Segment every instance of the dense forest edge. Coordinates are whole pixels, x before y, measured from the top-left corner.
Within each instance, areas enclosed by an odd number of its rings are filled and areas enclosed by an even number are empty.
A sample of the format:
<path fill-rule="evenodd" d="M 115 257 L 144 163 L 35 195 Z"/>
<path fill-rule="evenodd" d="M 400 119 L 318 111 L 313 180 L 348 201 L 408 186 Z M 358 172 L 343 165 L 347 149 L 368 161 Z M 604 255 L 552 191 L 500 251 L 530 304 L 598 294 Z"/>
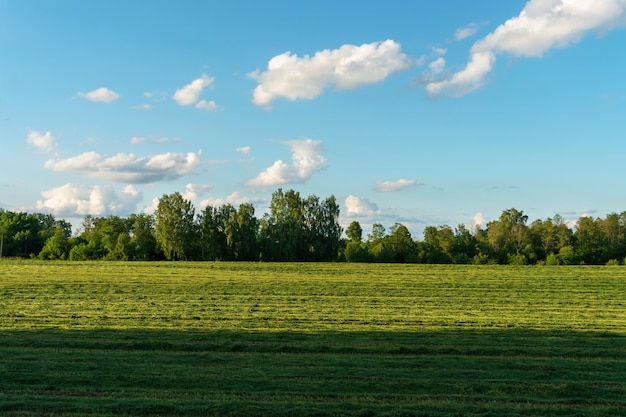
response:
<path fill-rule="evenodd" d="M 80 231 L 73 235 L 71 224 L 50 214 L 15 212 L 0 209 L 0 257 L 23 258 L 38 258 L 44 260 L 165 260 L 202 261 L 331 262 L 335 261 L 358 262 L 450 264 L 575 265 L 626 265 L 626 212 L 609 214 L 604 218 L 580 217 L 572 228 L 560 215 L 528 224 L 528 216 L 514 208 L 504 210 L 498 219 L 470 229 L 461 224 L 454 228 L 447 225 L 426 227 L 422 240 L 414 239 L 406 226 L 397 222 L 386 230 L 382 224 L 373 224 L 371 234 L 364 237 L 360 223 L 354 220 L 344 231 L 339 222 L 339 207 L 333 195 L 323 200 L 314 195 L 302 197 L 298 191 L 277 189 L 272 195 L 269 212 L 257 219 L 253 204 L 209 206 L 197 213 L 195 207 L 179 193 L 163 195 L 154 214 L 132 214 L 128 217 L 112 216 L 103 217 L 85 216 Z"/>

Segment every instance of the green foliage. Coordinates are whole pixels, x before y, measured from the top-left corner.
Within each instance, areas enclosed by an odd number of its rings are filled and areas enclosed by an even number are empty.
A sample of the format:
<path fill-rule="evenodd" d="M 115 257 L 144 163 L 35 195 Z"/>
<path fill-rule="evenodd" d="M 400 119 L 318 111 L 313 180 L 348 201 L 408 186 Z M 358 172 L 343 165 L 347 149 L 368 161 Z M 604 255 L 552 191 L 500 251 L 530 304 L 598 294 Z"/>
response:
<path fill-rule="evenodd" d="M 560 264 L 559 258 L 553 253 L 550 253 L 546 258 L 545 265 L 555 266 Z"/>
<path fill-rule="evenodd" d="M 340 208 L 333 195 L 323 200 L 315 196 L 302 197 L 298 191 L 279 189 L 273 194 L 269 212 L 258 220 L 253 204 L 245 203 L 236 208 L 229 204 L 218 207 L 207 206 L 196 216 L 194 206 L 178 193 L 161 197 L 156 215 L 132 214 L 126 218 L 116 216 L 100 217 L 86 216 L 79 235 L 69 240 L 69 249 L 63 248 L 64 257 L 73 260 L 132 260 L 277 261 L 335 261 L 391 263 L 464 264 L 604 265 L 611 260 L 626 259 L 626 212 L 609 214 L 604 218 L 581 217 L 573 228 L 559 215 L 527 225 L 528 216 L 514 208 L 503 211 L 499 218 L 488 223 L 485 229 L 478 226 L 469 230 L 462 223 L 454 229 L 447 225 L 425 227 L 422 241 L 415 239 L 404 224 L 395 223 L 388 230 L 380 223 L 373 224 L 371 232 L 363 243 L 361 225 L 353 220 L 346 230 L 347 240 L 341 238 L 342 228 L 339 223 Z M 56 258 L 48 248 L 41 254 L 45 244 L 60 227 L 69 239 L 72 227 L 63 220 L 57 220 L 51 215 L 19 213 L 0 210 L 0 255 L 12 257 L 26 257 Z"/>
<path fill-rule="evenodd" d="M 39 254 L 39 258 L 43 260 L 66 260 L 71 250 L 71 244 L 65 232 L 61 227 L 57 227 L 53 235 L 48 240 Z"/>
<path fill-rule="evenodd" d="M 191 202 L 184 199 L 179 192 L 169 195 L 164 195 L 160 200 L 155 215 L 156 222 L 155 229 L 156 240 L 162 249 L 167 260 L 182 260 L 193 259 L 193 251 L 197 237 L 195 225 L 195 210 Z"/>
<path fill-rule="evenodd" d="M 259 243 L 261 250 L 261 259 L 267 261 L 332 261 L 337 259 L 339 252 L 342 229 L 338 222 L 339 216 L 339 207 L 333 195 L 321 202 L 317 196 L 302 198 L 298 192 L 291 190 L 284 192 L 279 188 L 272 196 L 270 211 L 260 222 Z"/>
<path fill-rule="evenodd" d="M 357 221 L 352 221 L 345 231 L 346 235 L 350 241 L 360 243 L 362 240 L 362 235 L 363 231 L 361 226 L 359 222 Z"/>

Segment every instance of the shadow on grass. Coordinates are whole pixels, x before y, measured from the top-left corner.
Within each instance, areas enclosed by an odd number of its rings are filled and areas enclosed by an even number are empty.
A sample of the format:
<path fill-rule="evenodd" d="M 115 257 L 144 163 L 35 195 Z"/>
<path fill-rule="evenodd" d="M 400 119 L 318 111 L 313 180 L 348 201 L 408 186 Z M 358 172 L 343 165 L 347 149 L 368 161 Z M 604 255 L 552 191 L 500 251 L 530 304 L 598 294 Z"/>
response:
<path fill-rule="evenodd" d="M 626 336 L 611 333 L 516 330 L 453 330 L 406 332 L 321 332 L 317 333 L 256 331 L 85 330 L 0 331 L 0 414 L 4 416 L 67 415 L 111 416 L 116 415 L 322 416 L 485 415 L 564 415 L 609 416 L 626 415 Z"/>

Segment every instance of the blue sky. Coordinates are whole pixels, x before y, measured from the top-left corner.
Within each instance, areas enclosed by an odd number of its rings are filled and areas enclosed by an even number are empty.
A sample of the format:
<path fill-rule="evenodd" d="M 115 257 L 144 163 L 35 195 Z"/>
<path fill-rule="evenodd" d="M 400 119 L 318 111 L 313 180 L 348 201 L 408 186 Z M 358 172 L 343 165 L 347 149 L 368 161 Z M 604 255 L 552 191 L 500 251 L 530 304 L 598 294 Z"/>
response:
<path fill-rule="evenodd" d="M 626 0 L 553 0 L 327 1 L 305 2 L 281 1 L 57 1 L 0 0 L 0 207 L 8 210 L 51 213 L 78 226 L 84 215 L 107 216 L 153 211 L 156 198 L 178 191 L 193 202 L 198 212 L 207 205 L 253 203 L 260 218 L 278 186 L 325 198 L 333 194 L 339 201 L 343 226 L 357 219 L 368 232 L 373 222 L 388 227 L 400 221 L 419 239 L 425 226 L 486 224 L 511 206 L 524 211 L 532 220 L 560 215 L 572 221 L 584 215 L 599 216 L 626 210 L 623 188 L 626 121 L 626 53 Z"/>

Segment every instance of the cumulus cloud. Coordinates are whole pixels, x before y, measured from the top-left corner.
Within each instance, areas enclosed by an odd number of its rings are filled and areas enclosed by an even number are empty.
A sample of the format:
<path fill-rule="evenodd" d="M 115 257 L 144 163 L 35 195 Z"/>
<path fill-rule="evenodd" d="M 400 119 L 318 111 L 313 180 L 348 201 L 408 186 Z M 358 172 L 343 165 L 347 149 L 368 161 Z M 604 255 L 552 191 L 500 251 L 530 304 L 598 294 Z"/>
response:
<path fill-rule="evenodd" d="M 204 74 L 199 78 L 192 81 L 192 82 L 181 88 L 176 90 L 175 95 L 174 93 L 173 98 L 180 106 L 187 106 L 198 102 L 200 95 L 205 88 L 210 86 L 215 79 Z M 202 104 L 199 106 L 207 106 L 207 102 L 203 101 L 206 104 Z"/>
<path fill-rule="evenodd" d="M 292 155 L 292 160 L 290 164 L 277 159 L 274 164 L 263 171 L 255 177 L 247 181 L 245 185 L 254 186 L 271 186 L 292 183 L 302 183 L 307 181 L 313 173 L 320 169 L 327 160 L 323 154 L 324 151 L 321 140 L 303 139 L 305 140 L 292 140 L 283 142 L 291 148 Z"/>
<path fill-rule="evenodd" d="M 496 61 L 497 53 L 507 53 L 517 57 L 540 57 L 546 52 L 554 48 L 563 48 L 577 42 L 588 33 L 594 31 L 602 33 L 626 24 L 626 0 L 529 0 L 518 16 L 507 20 L 484 38 L 474 43 L 470 51 L 470 58 L 465 68 L 445 79 L 429 83 L 425 89 L 432 96 L 447 93 L 454 96 L 464 95 L 484 85 L 486 76 L 490 73 Z"/>
<path fill-rule="evenodd" d="M 185 191 L 181 194 L 185 199 L 191 201 L 195 201 L 200 196 L 204 195 L 205 193 L 213 188 L 213 185 L 209 184 L 190 184 L 186 184 Z"/>
<path fill-rule="evenodd" d="M 138 203 L 142 200 L 142 192 L 132 185 L 127 185 L 119 193 L 113 187 L 105 186 L 88 186 L 68 183 L 60 187 L 41 192 L 44 200 L 37 200 L 37 209 L 51 213 L 57 216 L 73 216 L 94 215 L 125 214 L 134 212 Z"/>
<path fill-rule="evenodd" d="M 237 192 L 233 192 L 225 198 L 211 198 L 201 201 L 200 206 L 203 209 L 208 206 L 215 207 L 220 207 L 226 204 L 230 204 L 235 207 L 237 207 L 242 204 L 251 202 L 249 198 L 242 196 Z"/>
<path fill-rule="evenodd" d="M 411 186 L 415 186 L 417 183 L 415 179 L 400 179 L 396 181 L 377 181 L 376 185 L 375 187 L 376 191 L 383 192 L 389 192 L 398 191 Z"/>
<path fill-rule="evenodd" d="M 82 92 L 78 92 L 78 96 L 84 98 L 93 102 L 101 102 L 108 103 L 116 100 L 122 97 L 117 93 L 105 87 L 102 87 L 95 90 L 86 93 Z"/>
<path fill-rule="evenodd" d="M 27 143 L 37 148 L 43 152 L 50 152 L 57 147 L 58 143 L 57 138 L 53 137 L 50 131 L 43 134 L 37 131 L 30 131 L 27 137 Z"/>
<path fill-rule="evenodd" d="M 266 72 L 257 70 L 248 74 L 248 77 L 256 80 L 258 84 L 253 93 L 253 102 L 257 105 L 270 108 L 274 100 L 282 97 L 292 101 L 298 99 L 313 99 L 322 94 L 324 90 L 332 86 L 339 90 L 354 89 L 362 85 L 377 83 L 382 81 L 395 72 L 407 69 L 411 66 L 411 59 L 401 52 L 401 45 L 391 40 L 360 45 L 344 45 L 337 49 L 319 51 L 313 56 L 306 55 L 302 57 L 288 52 L 273 57 L 268 63 Z"/>
<path fill-rule="evenodd" d="M 71 171 L 79 172 L 88 177 L 109 181 L 133 184 L 142 183 L 149 183 L 167 180 L 173 180 L 190 173 L 201 164 L 201 150 L 196 153 L 191 152 L 186 154 L 176 153 L 166 153 L 143 157 L 139 157 L 133 154 L 120 153 L 113 156 L 102 155 L 95 152 L 86 152 L 70 158 L 57 160 L 52 159 L 46 162 L 44 167 L 51 170 L 60 172 Z"/>
<path fill-rule="evenodd" d="M 374 215 L 379 213 L 378 207 L 375 203 L 371 202 L 365 198 L 359 197 L 353 195 L 349 195 L 344 201 L 344 205 L 346 208 L 347 215 L 350 216 L 361 217 Z"/>

